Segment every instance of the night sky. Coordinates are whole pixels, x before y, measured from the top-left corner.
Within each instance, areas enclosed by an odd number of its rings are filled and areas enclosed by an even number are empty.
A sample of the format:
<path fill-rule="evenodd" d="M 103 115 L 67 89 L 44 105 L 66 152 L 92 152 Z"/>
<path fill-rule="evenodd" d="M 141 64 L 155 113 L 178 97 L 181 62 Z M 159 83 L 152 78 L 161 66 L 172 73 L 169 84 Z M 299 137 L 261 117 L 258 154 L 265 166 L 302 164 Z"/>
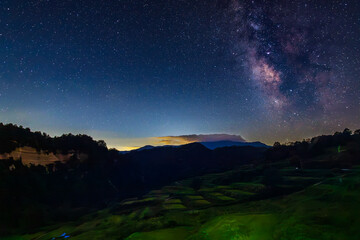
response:
<path fill-rule="evenodd" d="M 54 135 L 71 132 L 89 134 L 98 139 L 105 139 L 109 146 L 121 149 L 149 144 L 160 144 L 164 141 L 158 137 L 175 138 L 180 135 L 224 133 L 239 135 L 249 141 L 262 141 L 271 145 L 274 141 L 286 142 L 339 131 L 345 128 L 355 129 L 360 128 L 360 4 L 358 0 L 346 1 L 332 0 L 262 1 L 220 0 L 216 1 L 196 0 L 165 1 L 161 0 L 105 0 L 1 0 L 0 7 L 0 122 L 10 122 Z"/>

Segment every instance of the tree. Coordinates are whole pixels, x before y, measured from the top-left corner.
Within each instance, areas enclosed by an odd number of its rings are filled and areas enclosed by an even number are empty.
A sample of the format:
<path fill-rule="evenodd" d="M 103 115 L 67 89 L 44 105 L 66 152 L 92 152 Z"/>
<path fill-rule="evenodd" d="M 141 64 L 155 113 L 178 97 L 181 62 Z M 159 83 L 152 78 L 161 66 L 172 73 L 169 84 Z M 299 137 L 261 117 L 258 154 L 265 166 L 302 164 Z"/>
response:
<path fill-rule="evenodd" d="M 96 142 L 98 143 L 97 144 L 101 147 L 107 148 L 106 142 L 104 140 L 100 140 Z"/>
<path fill-rule="evenodd" d="M 343 135 L 349 136 L 353 133 L 352 132 L 350 129 L 346 128 L 345 128 L 343 132 Z"/>

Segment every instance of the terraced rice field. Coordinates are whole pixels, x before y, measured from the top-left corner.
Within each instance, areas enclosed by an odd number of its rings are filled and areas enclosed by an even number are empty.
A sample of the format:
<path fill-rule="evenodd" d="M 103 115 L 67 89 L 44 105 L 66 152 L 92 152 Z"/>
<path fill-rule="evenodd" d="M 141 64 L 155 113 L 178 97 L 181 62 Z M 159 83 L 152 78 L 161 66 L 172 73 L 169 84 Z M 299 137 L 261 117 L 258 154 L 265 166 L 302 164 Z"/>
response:
<path fill-rule="evenodd" d="M 82 218 L 75 222 L 70 222 L 45 228 L 42 232 L 4 239 L 35 240 L 48 240 L 54 237 L 58 237 L 65 233 L 75 240 L 96 239 L 157 240 L 167 239 L 206 240 L 229 239 L 237 240 L 242 239 L 254 240 L 275 239 L 286 240 L 313 239 L 356 240 L 360 239 L 359 231 L 360 223 L 359 217 L 360 211 L 359 203 L 360 193 L 360 168 L 354 169 L 349 172 L 334 172 L 328 169 L 308 170 L 301 171 L 289 168 L 280 170 L 281 180 L 276 186 L 267 186 L 261 182 L 262 176 L 258 176 L 240 181 L 236 178 L 230 181 L 235 176 L 243 171 L 249 172 L 249 170 L 240 170 L 208 175 L 201 177 L 202 183 L 199 189 L 191 188 L 192 179 L 187 179 L 148 193 L 142 197 L 125 200 L 110 208 Z M 287 192 L 283 194 L 285 188 Z"/>

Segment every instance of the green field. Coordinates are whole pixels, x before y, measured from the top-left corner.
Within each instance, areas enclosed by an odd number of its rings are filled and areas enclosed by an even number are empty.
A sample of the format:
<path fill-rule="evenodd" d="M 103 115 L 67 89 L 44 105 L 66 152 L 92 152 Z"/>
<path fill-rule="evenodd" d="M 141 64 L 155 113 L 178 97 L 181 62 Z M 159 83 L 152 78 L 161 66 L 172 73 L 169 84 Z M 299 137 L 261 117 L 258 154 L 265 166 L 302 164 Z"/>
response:
<path fill-rule="evenodd" d="M 35 240 L 47 240 L 65 233 L 69 235 L 69 239 L 79 240 L 92 239 L 186 239 L 190 240 L 201 239 L 257 240 L 272 239 L 289 240 L 334 239 L 343 240 L 360 239 L 359 229 L 360 225 L 360 173 L 359 168 L 355 168 L 350 171 L 333 173 L 332 170 L 316 169 L 299 172 L 287 170 L 280 171 L 283 177 L 283 181 L 277 189 L 287 188 L 288 194 L 272 194 L 273 190 L 263 184 L 249 181 L 243 182 L 234 182 L 227 185 L 215 185 L 217 179 L 233 174 L 232 170 L 221 174 L 204 176 L 203 187 L 198 190 L 189 189 L 189 179 L 177 184 L 181 186 L 167 186 L 151 193 L 163 195 L 173 194 L 171 198 L 145 197 L 141 199 L 131 199 L 120 204 L 126 209 L 119 208 L 108 208 L 95 214 L 88 215 L 75 222 L 69 222 L 47 227 L 36 233 L 10 237 L 4 239 Z M 329 177 L 318 177 L 320 172 L 325 171 Z M 129 214 L 127 206 L 133 208 Z M 299 185 L 304 187 L 299 190 Z"/>

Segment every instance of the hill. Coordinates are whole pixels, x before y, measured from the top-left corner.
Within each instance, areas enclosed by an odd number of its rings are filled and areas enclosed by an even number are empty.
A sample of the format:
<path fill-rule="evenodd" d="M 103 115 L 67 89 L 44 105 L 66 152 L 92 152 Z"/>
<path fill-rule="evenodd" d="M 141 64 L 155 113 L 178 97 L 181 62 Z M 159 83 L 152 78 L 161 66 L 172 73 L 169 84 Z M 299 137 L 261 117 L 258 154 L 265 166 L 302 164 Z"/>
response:
<path fill-rule="evenodd" d="M 357 187 L 359 183 L 360 131 L 351 132 L 347 129 L 333 135 L 315 137 L 308 141 L 296 142 L 286 145 L 276 144 L 270 148 L 230 146 L 211 150 L 199 142 L 176 147 L 151 148 L 124 154 L 106 148 L 104 143 L 95 141 L 84 135 L 67 135 L 57 138 L 40 135 L 19 127 L 2 125 L 20 135 L 1 138 L 4 143 L 15 143 L 14 147 L 29 145 L 48 152 L 59 152 L 54 143 L 61 143 L 59 150 L 73 153 L 69 160 L 44 166 L 24 165 L 21 160 L 7 159 L 0 161 L 0 236 L 12 236 L 16 239 L 60 239 L 70 235 L 72 239 L 141 239 L 177 239 L 217 239 L 221 236 L 228 238 L 256 239 L 267 236 L 273 236 L 267 239 L 296 239 L 297 235 L 312 239 L 327 239 L 332 233 L 333 239 L 358 239 L 359 235 L 355 227 L 343 231 L 342 227 L 357 223 L 357 200 L 360 195 Z M 80 158 L 79 153 L 87 153 L 87 159 Z M 330 229 L 328 236 L 321 229 Z M 21 134 L 29 136 L 23 140 Z M 37 136 L 36 140 L 31 140 L 31 136 Z M 337 214 L 342 217 L 336 221 Z"/>
<path fill-rule="evenodd" d="M 30 155 L 22 155 L 17 159 L 12 155 L 0 161 L 0 210 L 2 214 L 0 218 L 0 232 L 19 227 L 24 228 L 41 226 L 50 221 L 58 221 L 64 218 L 68 219 L 77 218 L 79 208 L 81 213 L 87 212 L 94 208 L 102 208 L 111 202 L 126 198 L 139 196 L 153 189 L 182 179 L 207 173 L 223 171 L 263 158 L 265 149 L 249 147 L 231 147 L 232 154 L 224 159 L 222 150 L 210 150 L 198 142 L 177 147 L 170 147 L 154 148 L 141 151 L 133 151 L 127 154 L 120 154 L 115 150 L 108 150 L 104 141 L 94 141 L 90 136 L 69 134 L 53 138 L 44 133 L 34 132 L 15 125 L 0 125 L 2 154 L 12 153 L 19 148 L 31 149 L 31 156 L 51 156 L 55 159 L 49 165 L 42 164 L 34 165 L 32 161 L 26 166 L 21 157 Z M 57 161 L 54 157 L 61 154 L 69 157 L 63 161 Z M 50 163 L 45 159 L 39 158 L 36 162 Z M 33 221 L 24 220 L 29 218 Z"/>

